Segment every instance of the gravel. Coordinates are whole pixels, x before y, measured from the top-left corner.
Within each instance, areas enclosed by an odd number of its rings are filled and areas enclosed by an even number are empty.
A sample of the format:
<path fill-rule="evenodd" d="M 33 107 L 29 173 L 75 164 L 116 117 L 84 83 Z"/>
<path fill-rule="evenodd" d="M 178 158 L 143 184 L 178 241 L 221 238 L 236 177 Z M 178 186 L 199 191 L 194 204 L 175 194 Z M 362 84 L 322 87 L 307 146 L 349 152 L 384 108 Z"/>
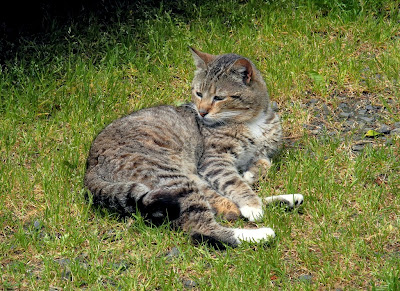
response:
<path fill-rule="evenodd" d="M 390 107 L 390 111 L 384 106 L 379 104 L 380 100 L 371 94 L 366 94 L 358 98 L 350 97 L 343 95 L 332 97 L 339 100 L 336 106 L 329 101 L 313 98 L 300 106 L 308 111 L 312 117 L 310 122 L 302 126 L 307 129 L 311 135 L 321 138 L 325 136 L 333 137 L 337 137 L 342 140 L 347 139 L 352 141 L 351 148 L 353 152 L 358 153 L 363 151 L 366 146 L 370 146 L 378 143 L 387 146 L 392 146 L 394 137 L 400 137 L 400 122 L 393 120 L 393 116 L 400 116 L 399 107 L 393 99 L 386 100 Z M 382 134 L 368 139 L 365 135 L 368 130 L 373 130 Z"/>
<path fill-rule="evenodd" d="M 177 247 L 173 247 L 170 251 L 166 253 L 165 257 L 167 258 L 167 261 L 169 261 L 180 256 L 180 252 L 178 248 Z"/>
<path fill-rule="evenodd" d="M 184 279 L 183 278 L 182 283 L 184 287 L 184 288 L 189 289 L 195 288 L 197 285 L 198 284 L 194 281 L 189 279 Z"/>

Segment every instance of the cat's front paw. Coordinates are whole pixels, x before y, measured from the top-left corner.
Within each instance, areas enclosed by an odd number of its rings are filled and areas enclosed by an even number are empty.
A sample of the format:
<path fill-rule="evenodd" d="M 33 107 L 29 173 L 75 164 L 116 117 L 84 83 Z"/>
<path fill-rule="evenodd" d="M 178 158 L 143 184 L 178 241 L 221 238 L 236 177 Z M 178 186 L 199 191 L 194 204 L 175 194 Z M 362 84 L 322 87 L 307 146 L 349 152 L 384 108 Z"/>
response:
<path fill-rule="evenodd" d="M 244 207 L 240 207 L 239 209 L 243 217 L 244 217 L 250 221 L 255 222 L 253 221 L 260 220 L 263 216 L 263 211 L 262 207 L 242 206 Z"/>
<path fill-rule="evenodd" d="M 275 237 L 275 232 L 270 228 L 260 228 L 258 229 L 234 229 L 234 233 L 235 237 L 238 241 L 239 245 L 243 241 L 256 243 L 264 241 L 269 241 Z"/>

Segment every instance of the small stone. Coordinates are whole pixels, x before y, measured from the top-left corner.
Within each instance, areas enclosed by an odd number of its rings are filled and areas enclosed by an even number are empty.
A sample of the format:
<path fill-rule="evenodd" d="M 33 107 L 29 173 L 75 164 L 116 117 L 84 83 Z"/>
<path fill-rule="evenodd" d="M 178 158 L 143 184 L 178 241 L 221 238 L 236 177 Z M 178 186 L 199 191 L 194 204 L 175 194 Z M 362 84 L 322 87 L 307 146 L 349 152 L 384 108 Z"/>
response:
<path fill-rule="evenodd" d="M 389 146 L 393 145 L 393 140 L 391 139 L 387 139 L 386 143 L 385 141 L 385 146 Z"/>
<path fill-rule="evenodd" d="M 370 123 L 374 121 L 374 118 L 373 117 L 369 117 L 361 116 L 360 119 L 361 120 L 367 123 Z"/>
<path fill-rule="evenodd" d="M 400 122 L 396 122 L 393 124 L 394 128 L 400 128 Z"/>
<path fill-rule="evenodd" d="M 358 113 L 359 115 L 363 115 L 367 113 L 367 110 L 359 110 Z"/>
<path fill-rule="evenodd" d="M 391 133 L 393 135 L 400 136 L 400 128 L 396 128 L 392 130 Z"/>
<path fill-rule="evenodd" d="M 339 108 L 343 109 L 348 107 L 348 105 L 347 104 L 342 102 L 342 103 L 339 104 Z"/>
<path fill-rule="evenodd" d="M 345 124 L 352 129 L 354 129 L 357 125 L 355 121 L 353 120 L 347 120 L 346 119 Z"/>
<path fill-rule="evenodd" d="M 367 105 L 365 108 L 366 110 L 371 111 L 374 109 L 372 105 Z"/>
<path fill-rule="evenodd" d="M 321 132 L 317 129 L 313 130 L 311 130 L 311 132 L 313 135 L 317 135 Z"/>
<path fill-rule="evenodd" d="M 35 220 L 33 226 L 34 224 L 34 228 L 37 230 L 41 229 L 42 228 L 42 224 L 41 221 L 37 220 Z"/>
<path fill-rule="evenodd" d="M 387 134 L 389 134 L 391 130 L 389 126 L 385 125 L 382 125 L 377 131 L 380 133 Z"/>
<path fill-rule="evenodd" d="M 197 283 L 196 282 L 189 279 L 183 279 L 182 281 L 184 288 L 191 289 L 197 286 Z"/>
<path fill-rule="evenodd" d="M 180 256 L 180 252 L 178 248 L 177 247 L 174 247 L 166 254 L 166 258 L 169 260 L 173 259 L 171 258 L 176 258 Z"/>
<path fill-rule="evenodd" d="M 113 268 L 119 271 L 125 271 L 130 267 L 130 263 L 126 261 L 122 260 L 122 261 L 115 263 L 112 264 Z"/>
<path fill-rule="evenodd" d="M 62 272 L 61 274 L 61 278 L 65 280 L 71 281 L 72 279 L 72 274 L 70 269 L 69 268 L 65 268 Z"/>
<path fill-rule="evenodd" d="M 358 145 L 353 145 L 352 148 L 353 151 L 358 152 L 362 151 L 364 149 L 365 145 L 363 144 L 356 144 Z"/>
<path fill-rule="evenodd" d="M 66 266 L 70 265 L 71 262 L 70 259 L 60 258 L 62 259 L 57 259 L 53 261 L 57 262 L 60 266 Z"/>
<path fill-rule="evenodd" d="M 324 105 L 323 103 L 322 108 L 324 112 L 324 115 L 330 115 L 331 113 L 331 112 L 327 105 L 325 103 Z"/>
<path fill-rule="evenodd" d="M 348 118 L 354 116 L 354 113 L 352 112 L 342 112 L 338 115 L 343 118 Z"/>
<path fill-rule="evenodd" d="M 312 276 L 310 275 L 302 275 L 298 277 L 299 281 L 311 284 L 312 282 Z"/>
<path fill-rule="evenodd" d="M 314 104 L 318 102 L 318 101 L 319 100 L 314 98 L 309 101 L 311 104 Z"/>

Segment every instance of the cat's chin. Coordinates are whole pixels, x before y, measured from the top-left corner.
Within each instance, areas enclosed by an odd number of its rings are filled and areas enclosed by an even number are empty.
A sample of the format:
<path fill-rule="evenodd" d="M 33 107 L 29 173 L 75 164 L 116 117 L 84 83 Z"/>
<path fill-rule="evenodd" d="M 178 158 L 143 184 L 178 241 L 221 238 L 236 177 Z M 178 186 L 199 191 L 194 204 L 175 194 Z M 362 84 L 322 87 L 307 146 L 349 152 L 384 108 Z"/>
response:
<path fill-rule="evenodd" d="M 210 126 L 215 126 L 224 124 L 224 122 L 221 122 L 223 121 L 207 118 L 201 118 L 201 120 L 205 125 Z"/>

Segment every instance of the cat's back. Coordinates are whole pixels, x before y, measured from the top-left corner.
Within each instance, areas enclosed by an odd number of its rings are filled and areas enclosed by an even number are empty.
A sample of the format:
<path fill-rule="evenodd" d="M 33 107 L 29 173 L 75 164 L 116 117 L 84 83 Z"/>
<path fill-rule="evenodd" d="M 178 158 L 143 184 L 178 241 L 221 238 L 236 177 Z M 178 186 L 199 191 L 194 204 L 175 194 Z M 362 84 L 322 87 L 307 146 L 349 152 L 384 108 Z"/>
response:
<path fill-rule="evenodd" d="M 90 151 L 87 165 L 88 169 L 97 165 L 105 159 L 123 159 L 130 155 L 139 153 L 155 157 L 158 156 L 166 159 L 175 157 L 177 155 L 191 156 L 195 157 L 201 154 L 202 148 L 202 141 L 195 116 L 190 108 L 169 106 L 158 106 L 140 110 L 116 120 L 102 130 L 93 142 Z"/>

